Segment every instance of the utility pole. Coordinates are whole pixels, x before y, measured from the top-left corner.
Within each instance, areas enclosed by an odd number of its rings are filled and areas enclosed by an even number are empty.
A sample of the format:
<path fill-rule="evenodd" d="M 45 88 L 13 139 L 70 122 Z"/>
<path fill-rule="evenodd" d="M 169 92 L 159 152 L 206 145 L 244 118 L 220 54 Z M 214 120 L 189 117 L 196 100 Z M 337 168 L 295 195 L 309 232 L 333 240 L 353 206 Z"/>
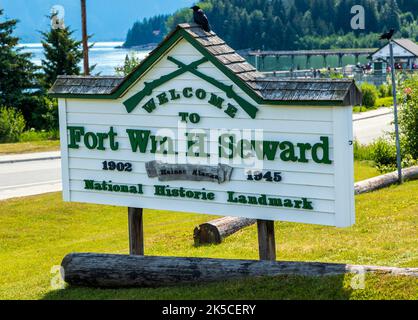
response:
<path fill-rule="evenodd" d="M 81 0 L 81 5 L 82 25 L 82 36 L 83 50 L 84 70 L 84 75 L 89 75 L 90 68 L 89 67 L 89 49 L 88 44 L 87 23 L 86 2 L 86 0 Z"/>
<path fill-rule="evenodd" d="M 400 184 L 404 183 L 403 182 L 402 171 L 401 155 L 400 142 L 399 130 L 398 117 L 397 94 L 396 85 L 395 66 L 394 61 L 393 45 L 393 41 L 389 39 L 390 55 L 391 70 L 392 78 L 392 85 L 394 104 L 394 119 L 395 127 L 396 143 L 397 161 L 398 179 Z"/>

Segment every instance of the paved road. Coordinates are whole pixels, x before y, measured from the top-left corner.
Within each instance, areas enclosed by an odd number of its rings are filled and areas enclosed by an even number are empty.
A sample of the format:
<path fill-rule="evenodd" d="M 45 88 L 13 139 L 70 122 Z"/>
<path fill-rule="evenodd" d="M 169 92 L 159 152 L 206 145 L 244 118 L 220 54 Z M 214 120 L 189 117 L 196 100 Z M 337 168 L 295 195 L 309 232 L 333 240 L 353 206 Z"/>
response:
<path fill-rule="evenodd" d="M 20 162 L 5 164 L 0 164 L 0 200 L 46 193 L 51 192 L 56 192 L 61 190 L 61 180 L 60 159 L 56 160 L 46 160 L 38 161 Z"/>
<path fill-rule="evenodd" d="M 59 153 L 46 153 L 41 156 L 49 160 L 43 160 L 33 161 L 39 154 L 19 156 L 0 157 L 0 200 L 39 194 L 61 191 L 61 184 L 60 159 L 50 160 L 59 156 Z M 367 144 L 382 135 L 387 131 L 392 131 L 393 127 L 391 124 L 393 117 L 389 109 L 382 109 L 359 115 L 354 115 L 354 134 L 356 139 L 363 144 Z M 24 158 L 30 158 L 32 161 L 23 162 Z M 6 163 L 11 160 L 19 162 Z"/>
<path fill-rule="evenodd" d="M 394 131 L 394 125 L 392 124 L 394 119 L 393 112 L 390 108 L 386 108 L 373 111 L 358 115 L 354 115 L 353 127 L 354 131 L 354 137 L 362 144 L 369 144 L 378 138 L 385 135 L 385 133 Z"/>

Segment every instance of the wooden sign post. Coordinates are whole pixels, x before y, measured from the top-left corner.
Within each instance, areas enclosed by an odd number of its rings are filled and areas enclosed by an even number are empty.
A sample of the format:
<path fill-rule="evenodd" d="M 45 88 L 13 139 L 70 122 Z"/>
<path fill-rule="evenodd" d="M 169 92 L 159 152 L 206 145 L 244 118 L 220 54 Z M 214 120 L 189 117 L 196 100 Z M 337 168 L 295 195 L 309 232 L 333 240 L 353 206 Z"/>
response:
<path fill-rule="evenodd" d="M 130 255 L 135 255 L 144 256 L 144 247 L 143 224 L 143 208 L 134 208 L 128 207 L 129 233 L 129 239 Z"/>
<path fill-rule="evenodd" d="M 275 261 L 276 259 L 276 247 L 275 240 L 274 225 L 274 221 L 264 220 L 257 220 L 258 233 L 259 251 L 260 260 Z"/>

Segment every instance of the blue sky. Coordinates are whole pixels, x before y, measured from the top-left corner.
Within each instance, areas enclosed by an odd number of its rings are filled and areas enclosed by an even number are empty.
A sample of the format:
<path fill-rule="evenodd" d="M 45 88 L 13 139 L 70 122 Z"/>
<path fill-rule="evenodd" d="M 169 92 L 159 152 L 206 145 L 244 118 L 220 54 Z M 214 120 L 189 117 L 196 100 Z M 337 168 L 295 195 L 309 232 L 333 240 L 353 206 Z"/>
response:
<path fill-rule="evenodd" d="M 134 22 L 142 18 L 164 13 L 171 13 L 180 8 L 189 6 L 195 2 L 194 0 L 87 0 L 88 18 L 89 26 L 89 33 L 94 35 L 93 41 L 103 41 L 124 40 L 127 32 Z M 40 38 L 38 31 L 47 29 L 49 25 L 49 21 L 45 16 L 49 14 L 50 10 L 53 5 L 62 5 L 65 9 L 65 18 L 66 24 L 77 30 L 76 36 L 80 35 L 80 0 L 0 0 L 0 8 L 5 9 L 5 13 L 8 18 L 16 18 L 20 20 L 17 30 L 17 35 L 21 37 L 23 42 L 38 42 Z"/>

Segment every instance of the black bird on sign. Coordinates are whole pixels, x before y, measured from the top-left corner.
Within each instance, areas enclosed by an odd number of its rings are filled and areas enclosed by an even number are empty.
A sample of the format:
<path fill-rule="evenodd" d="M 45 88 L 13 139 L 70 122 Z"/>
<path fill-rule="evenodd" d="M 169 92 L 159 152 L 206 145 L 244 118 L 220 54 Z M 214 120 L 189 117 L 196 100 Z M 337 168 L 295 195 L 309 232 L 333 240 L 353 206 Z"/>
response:
<path fill-rule="evenodd" d="M 199 25 L 204 31 L 209 32 L 211 31 L 211 28 L 207 17 L 203 11 L 199 6 L 196 5 L 190 8 L 193 10 L 193 14 L 195 23 Z"/>
<path fill-rule="evenodd" d="M 391 40 L 395 32 L 394 28 L 393 30 L 392 28 L 390 31 L 381 35 L 380 40 Z"/>

